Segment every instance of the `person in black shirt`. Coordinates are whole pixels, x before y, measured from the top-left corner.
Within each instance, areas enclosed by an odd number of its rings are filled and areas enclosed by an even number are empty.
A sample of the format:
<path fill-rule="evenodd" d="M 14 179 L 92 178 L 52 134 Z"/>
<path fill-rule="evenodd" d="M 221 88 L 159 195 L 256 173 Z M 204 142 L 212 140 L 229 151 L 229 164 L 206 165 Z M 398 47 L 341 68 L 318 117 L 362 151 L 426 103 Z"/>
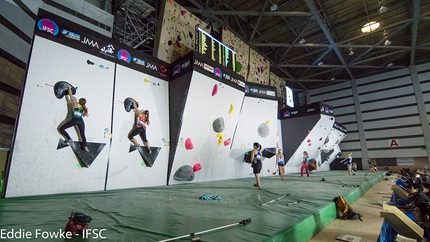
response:
<path fill-rule="evenodd" d="M 414 216 L 415 222 L 416 222 L 423 228 L 424 232 L 423 238 L 422 242 L 427 242 L 429 241 L 429 237 L 430 217 L 430 203 L 426 202 L 419 202 L 415 205 L 414 212 Z"/>

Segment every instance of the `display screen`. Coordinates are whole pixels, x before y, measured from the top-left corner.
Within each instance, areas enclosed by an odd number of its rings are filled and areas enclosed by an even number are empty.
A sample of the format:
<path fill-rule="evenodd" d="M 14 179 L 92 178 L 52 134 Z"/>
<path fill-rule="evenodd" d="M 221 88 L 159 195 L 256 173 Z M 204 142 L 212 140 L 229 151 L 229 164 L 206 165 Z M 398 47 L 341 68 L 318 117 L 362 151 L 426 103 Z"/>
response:
<path fill-rule="evenodd" d="M 235 71 L 236 52 L 212 36 L 201 29 L 202 28 L 196 27 L 196 51 L 201 54 L 210 59 L 234 71 Z"/>
<path fill-rule="evenodd" d="M 289 107 L 294 108 L 294 97 L 292 89 L 286 86 L 285 87 L 285 92 L 286 98 L 285 96 L 286 100 L 285 98 L 286 102 L 286 105 Z"/>

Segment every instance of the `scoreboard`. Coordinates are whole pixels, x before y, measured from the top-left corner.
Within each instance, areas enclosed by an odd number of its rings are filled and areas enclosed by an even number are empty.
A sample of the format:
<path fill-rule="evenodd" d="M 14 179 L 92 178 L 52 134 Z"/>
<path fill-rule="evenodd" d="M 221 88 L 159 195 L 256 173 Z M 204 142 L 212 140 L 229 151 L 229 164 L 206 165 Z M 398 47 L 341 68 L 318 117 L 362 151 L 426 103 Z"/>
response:
<path fill-rule="evenodd" d="M 196 26 L 195 51 L 216 62 L 236 72 L 235 64 L 236 62 L 236 52 L 203 30 L 198 26 Z"/>

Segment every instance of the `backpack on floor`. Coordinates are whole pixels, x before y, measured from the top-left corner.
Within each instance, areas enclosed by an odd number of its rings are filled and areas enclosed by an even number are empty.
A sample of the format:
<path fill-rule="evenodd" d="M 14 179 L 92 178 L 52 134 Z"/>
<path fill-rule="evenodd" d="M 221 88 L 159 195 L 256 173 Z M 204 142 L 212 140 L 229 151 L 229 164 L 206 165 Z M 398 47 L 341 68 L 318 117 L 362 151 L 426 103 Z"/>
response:
<path fill-rule="evenodd" d="M 340 217 L 344 219 L 354 220 L 359 219 L 360 221 L 364 221 L 361 219 L 362 215 L 356 212 L 353 208 L 344 197 L 340 196 L 336 197 L 332 200 L 335 202 L 337 209 L 340 213 L 341 215 Z"/>
<path fill-rule="evenodd" d="M 71 232 L 72 236 L 78 236 L 83 235 L 83 231 L 87 230 L 89 225 L 89 223 L 92 219 L 91 216 L 83 214 L 83 213 L 72 212 L 69 218 L 69 220 L 65 228 L 65 232 Z"/>

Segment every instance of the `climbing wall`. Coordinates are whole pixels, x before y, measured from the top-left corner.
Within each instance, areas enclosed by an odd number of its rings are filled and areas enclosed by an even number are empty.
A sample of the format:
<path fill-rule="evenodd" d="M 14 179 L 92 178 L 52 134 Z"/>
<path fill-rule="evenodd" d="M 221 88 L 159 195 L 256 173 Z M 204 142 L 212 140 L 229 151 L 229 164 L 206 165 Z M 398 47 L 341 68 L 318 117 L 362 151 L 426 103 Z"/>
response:
<path fill-rule="evenodd" d="M 174 184 L 193 181 L 202 181 L 221 180 L 237 178 L 243 164 L 240 162 L 235 162 L 229 157 L 230 147 L 237 124 L 244 95 L 244 91 L 226 84 L 218 80 L 194 71 L 192 75 L 186 102 L 183 113 L 181 130 L 179 136 L 178 143 L 172 167 L 169 183 Z"/>
<path fill-rule="evenodd" d="M 326 171 L 330 170 L 330 164 L 336 157 L 336 156 L 341 150 L 339 145 L 341 141 L 345 138 L 347 134 L 346 132 L 346 128 L 342 126 L 336 122 L 334 122 L 333 126 L 330 131 L 328 136 L 326 138 L 322 147 L 321 148 L 320 157 L 317 157 L 316 161 L 319 161 L 319 165 L 318 163 L 319 168 L 318 169 L 322 171 Z"/>
<path fill-rule="evenodd" d="M 249 82 L 261 84 L 265 85 L 269 85 L 269 84 L 270 62 L 267 60 L 261 55 L 254 50 L 250 48 L 249 55 L 249 63 L 250 67 L 249 69 L 249 73 L 246 78 L 246 81 Z"/>
<path fill-rule="evenodd" d="M 276 87 L 276 91 L 278 99 L 284 99 L 284 97 L 282 97 L 283 92 L 284 94 L 283 90 L 285 87 L 285 81 L 284 81 L 272 72 L 270 72 L 270 81 L 269 85 L 275 87 Z"/>
<path fill-rule="evenodd" d="M 228 28 L 224 26 L 222 29 L 222 42 L 228 46 L 235 51 L 236 51 L 236 72 L 242 76 L 245 77 L 245 82 L 247 77 L 249 68 L 248 69 L 249 57 L 249 53 L 250 49 L 248 45 L 228 30 Z"/>
<path fill-rule="evenodd" d="M 106 168 L 109 149 L 105 146 L 109 139 L 104 137 L 105 130 L 111 128 L 111 111 L 114 65 L 113 63 L 40 37 L 35 36 L 33 40 L 33 47 L 22 100 L 12 154 L 6 193 L 6 197 L 72 192 L 77 192 L 103 190 L 106 176 Z M 76 88 L 76 98 L 86 98 L 89 111 L 89 118 L 84 118 L 85 126 L 85 132 L 90 150 L 88 155 L 79 148 L 79 138 L 74 128 L 66 129 L 75 143 L 71 146 L 58 148 L 60 138 L 64 139 L 56 129 L 69 118 L 70 106 L 66 97 L 59 99 L 54 95 L 54 85 L 60 81 L 66 81 Z M 90 159 L 92 163 L 90 168 L 83 167 L 80 157 L 85 160 Z"/>
<path fill-rule="evenodd" d="M 204 30 L 210 33 L 210 27 L 205 23 L 190 12 L 175 2 L 170 0 L 165 0 L 164 7 L 162 14 L 162 20 L 161 29 L 157 37 L 159 41 L 159 45 L 157 51 L 157 58 L 166 62 L 171 63 L 190 52 L 194 50 L 195 32 L 195 27 L 198 25 Z"/>
<path fill-rule="evenodd" d="M 334 122 L 334 117 L 328 115 L 322 114 L 316 114 L 316 115 L 300 117 L 301 118 L 294 118 L 294 121 L 299 121 L 302 119 L 300 123 L 296 123 L 296 125 L 282 125 L 283 143 L 284 147 L 289 145 L 288 144 L 287 140 L 297 138 L 300 136 L 289 135 L 293 131 L 300 132 L 306 135 L 303 140 L 299 140 L 300 144 L 297 149 L 294 149 L 293 153 L 290 157 L 286 155 L 287 164 L 285 166 L 286 172 L 299 172 L 303 158 L 303 152 L 307 151 L 309 155 L 309 159 L 317 159 L 320 155 L 321 149 L 324 145 L 326 138 L 330 132 Z M 318 120 L 313 126 L 309 126 L 310 123 L 306 123 L 305 119 L 314 120 Z M 321 161 L 317 161 L 317 163 Z"/>
<path fill-rule="evenodd" d="M 277 115 L 277 100 L 272 100 L 246 96 L 244 100 L 232 147 L 232 151 L 231 156 L 236 157 L 240 160 L 235 162 L 242 162 L 247 165 L 245 168 L 249 175 L 252 175 L 252 169 L 249 164 L 242 161 L 245 153 L 252 150 L 254 141 L 260 143 L 263 149 L 268 148 L 278 148 Z M 276 170 L 275 167 L 275 156 L 270 159 L 266 158 L 263 161 L 263 167 L 261 172 L 261 176 L 273 175 Z"/>
<path fill-rule="evenodd" d="M 168 95 L 168 82 L 141 72 L 136 71 L 122 66 L 118 66 L 116 73 L 112 141 L 107 184 L 107 189 L 112 189 L 161 185 L 165 185 L 167 177 L 167 159 L 169 151 L 168 143 L 169 139 Z M 128 134 L 134 126 L 135 116 L 134 111 L 127 112 L 124 106 L 124 101 L 130 97 L 135 99 L 142 110 L 149 110 L 149 119 L 150 123 L 147 127 L 146 132 L 147 138 L 149 143 L 152 148 L 152 154 L 147 154 L 146 148 L 139 150 L 130 149 L 131 143 L 128 138 Z M 136 140 L 143 146 L 143 142 L 139 136 L 135 136 Z"/>

